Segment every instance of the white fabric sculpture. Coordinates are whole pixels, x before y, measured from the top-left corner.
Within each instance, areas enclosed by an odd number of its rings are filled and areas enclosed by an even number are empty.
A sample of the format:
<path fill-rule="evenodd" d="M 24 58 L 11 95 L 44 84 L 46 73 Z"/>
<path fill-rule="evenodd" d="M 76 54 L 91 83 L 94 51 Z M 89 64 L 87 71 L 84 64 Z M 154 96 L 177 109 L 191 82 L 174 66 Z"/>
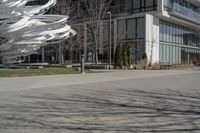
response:
<path fill-rule="evenodd" d="M 48 11 L 48 9 L 56 4 L 56 0 L 0 0 L 0 56 L 6 58 L 29 55 L 33 53 L 37 50 L 42 46 L 45 46 L 50 44 L 54 44 L 64 40 L 76 34 L 74 30 L 67 24 L 68 18 L 67 16 L 57 15 L 49 15 L 43 14 Z"/>

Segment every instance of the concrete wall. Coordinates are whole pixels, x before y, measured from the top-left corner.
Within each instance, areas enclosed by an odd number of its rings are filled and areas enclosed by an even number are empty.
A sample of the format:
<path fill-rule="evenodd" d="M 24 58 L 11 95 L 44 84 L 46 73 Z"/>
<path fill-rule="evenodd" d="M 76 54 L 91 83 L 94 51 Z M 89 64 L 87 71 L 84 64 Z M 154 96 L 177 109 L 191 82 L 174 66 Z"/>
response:
<path fill-rule="evenodd" d="M 145 27 L 146 32 L 145 30 L 146 51 L 148 60 L 149 61 L 147 62 L 152 64 L 157 62 L 158 64 L 159 60 L 159 19 L 149 14 L 146 14 L 145 17 L 145 22 L 146 20 Z"/>

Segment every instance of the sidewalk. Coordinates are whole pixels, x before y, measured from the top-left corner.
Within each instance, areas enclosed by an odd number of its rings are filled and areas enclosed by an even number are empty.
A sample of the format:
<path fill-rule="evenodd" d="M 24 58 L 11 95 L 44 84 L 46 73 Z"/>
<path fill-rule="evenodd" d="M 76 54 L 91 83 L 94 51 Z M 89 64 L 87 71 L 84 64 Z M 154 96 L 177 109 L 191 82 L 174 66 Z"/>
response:
<path fill-rule="evenodd" d="M 185 74 L 194 73 L 198 73 L 195 71 L 178 70 L 152 71 L 130 71 L 126 70 L 124 71 L 120 70 L 118 71 L 114 71 L 102 73 L 79 74 L 63 75 L 40 76 L 28 77 L 22 77 L 4 78 L 0 78 L 0 91 L 12 91 L 23 90 L 39 88 L 45 88 L 63 86 L 75 85 L 86 84 L 102 82 L 113 81 L 121 80 L 134 79 L 147 78 L 160 76 L 175 75 Z"/>

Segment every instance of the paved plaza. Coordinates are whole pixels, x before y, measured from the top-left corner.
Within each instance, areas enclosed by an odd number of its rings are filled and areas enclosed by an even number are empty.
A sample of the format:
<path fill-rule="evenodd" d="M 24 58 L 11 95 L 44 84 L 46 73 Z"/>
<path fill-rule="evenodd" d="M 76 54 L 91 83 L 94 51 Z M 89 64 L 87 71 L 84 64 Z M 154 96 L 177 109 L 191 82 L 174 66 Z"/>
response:
<path fill-rule="evenodd" d="M 122 133 L 145 132 L 153 133 L 180 132 L 200 132 L 200 71 L 189 70 L 176 70 L 154 71 L 112 71 L 104 73 L 79 74 L 75 75 L 37 76 L 33 77 L 0 78 L 0 133 Z"/>

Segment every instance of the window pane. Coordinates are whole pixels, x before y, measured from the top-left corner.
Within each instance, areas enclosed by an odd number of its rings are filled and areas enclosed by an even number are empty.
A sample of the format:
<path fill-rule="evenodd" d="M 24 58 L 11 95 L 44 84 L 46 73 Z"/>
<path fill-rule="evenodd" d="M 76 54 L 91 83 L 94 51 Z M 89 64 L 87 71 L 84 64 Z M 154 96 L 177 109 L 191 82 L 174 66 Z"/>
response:
<path fill-rule="evenodd" d="M 146 0 L 146 7 L 154 6 L 153 5 L 153 0 Z"/>
<path fill-rule="evenodd" d="M 171 0 L 165 0 L 163 1 L 164 3 L 164 10 L 168 11 L 172 9 L 172 4 Z"/>
<path fill-rule="evenodd" d="M 160 22 L 160 26 L 159 31 L 160 29 L 159 34 L 159 40 L 162 41 L 163 41 L 163 24 L 161 20 Z"/>
<path fill-rule="evenodd" d="M 170 54 L 170 59 L 169 60 L 170 64 L 173 64 L 173 46 L 170 46 L 170 50 L 169 48 Z"/>
<path fill-rule="evenodd" d="M 153 0 L 146 0 L 146 8 L 147 6 L 146 10 L 148 11 L 153 10 L 153 4 L 154 4 Z"/>
<path fill-rule="evenodd" d="M 163 41 L 165 41 L 166 43 L 167 39 L 167 27 L 165 21 L 163 24 Z"/>
<path fill-rule="evenodd" d="M 178 30 L 178 26 L 176 24 L 175 29 L 176 41 L 177 45 L 179 43 Z"/>
<path fill-rule="evenodd" d="M 174 24 L 172 27 L 172 42 L 175 43 L 176 43 L 176 30 Z"/>
<path fill-rule="evenodd" d="M 179 25 L 178 30 L 178 35 L 179 41 L 178 41 L 180 45 L 181 43 L 181 27 Z"/>
<path fill-rule="evenodd" d="M 165 60 L 169 62 L 170 56 L 170 49 L 169 51 L 170 47 L 171 46 L 167 45 L 167 58 L 166 59 L 168 60 Z"/>
<path fill-rule="evenodd" d="M 137 19 L 137 38 L 145 38 L 145 19 L 144 18 L 141 18 Z"/>
<path fill-rule="evenodd" d="M 125 7 L 126 11 L 131 12 L 132 12 L 132 0 L 126 0 L 126 5 L 125 3 L 126 6 Z"/>
<path fill-rule="evenodd" d="M 121 20 L 119 21 L 118 22 L 118 38 L 119 40 L 127 38 L 126 37 L 126 20 Z"/>
<path fill-rule="evenodd" d="M 133 12 L 136 13 L 140 12 L 140 0 L 133 0 Z"/>
<path fill-rule="evenodd" d="M 169 34 L 170 38 L 169 42 L 174 42 L 172 41 L 173 37 L 173 28 L 171 23 L 170 26 L 170 36 Z"/>
<path fill-rule="evenodd" d="M 141 11 L 144 12 L 145 10 L 145 1 L 147 0 L 141 0 Z"/>
<path fill-rule="evenodd" d="M 162 57 L 163 53 L 162 49 L 163 45 L 161 44 L 160 43 L 159 50 L 160 61 L 163 61 L 163 55 Z"/>
<path fill-rule="evenodd" d="M 163 45 L 163 61 L 166 61 L 166 45 Z"/>
<path fill-rule="evenodd" d="M 170 40 L 170 26 L 168 22 L 166 25 L 166 31 L 167 29 L 166 36 L 166 42 L 169 42 Z"/>
<path fill-rule="evenodd" d="M 177 47 L 173 46 L 173 64 L 176 64 L 176 48 Z"/>
<path fill-rule="evenodd" d="M 134 19 L 128 19 L 127 22 L 127 39 L 131 39 L 135 38 L 136 34 L 136 26 L 135 28 L 136 24 L 136 20 Z"/>

